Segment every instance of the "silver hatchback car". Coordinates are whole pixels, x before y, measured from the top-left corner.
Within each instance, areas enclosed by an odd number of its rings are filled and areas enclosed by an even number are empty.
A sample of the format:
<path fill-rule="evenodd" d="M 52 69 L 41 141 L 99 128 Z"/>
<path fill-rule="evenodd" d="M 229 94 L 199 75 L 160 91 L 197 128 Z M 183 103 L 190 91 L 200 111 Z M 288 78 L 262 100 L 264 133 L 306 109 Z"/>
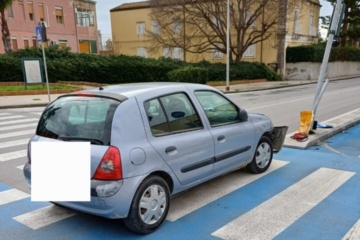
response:
<path fill-rule="evenodd" d="M 152 232 L 160 226 L 167 216 L 172 196 L 206 181 L 243 167 L 254 173 L 262 173 L 269 168 L 274 152 L 278 152 L 282 147 L 287 127 L 274 127 L 270 119 L 262 114 L 249 114 L 214 88 L 198 84 L 168 83 L 137 83 L 112 86 L 63 95 L 49 105 L 44 111 L 37 126 L 36 135 L 31 138 L 28 151 L 28 161 L 24 167 L 24 173 L 27 184 L 31 187 L 31 142 L 46 141 L 87 141 L 91 143 L 91 202 L 55 202 L 60 205 L 80 211 L 108 218 L 123 218 L 126 227 L 135 232 L 145 234 Z"/>

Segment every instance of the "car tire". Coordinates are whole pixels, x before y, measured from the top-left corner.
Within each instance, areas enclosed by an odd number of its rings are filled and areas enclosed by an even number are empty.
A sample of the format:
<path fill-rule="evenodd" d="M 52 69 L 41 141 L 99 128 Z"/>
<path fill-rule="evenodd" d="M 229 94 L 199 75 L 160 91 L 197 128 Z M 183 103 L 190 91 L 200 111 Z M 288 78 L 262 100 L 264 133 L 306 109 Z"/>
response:
<path fill-rule="evenodd" d="M 249 172 L 257 174 L 258 173 L 262 173 L 266 171 L 269 167 L 272 161 L 273 153 L 273 146 L 271 141 L 268 137 L 264 136 L 262 136 L 258 144 L 252 160 L 246 167 L 246 168 Z"/>
<path fill-rule="evenodd" d="M 150 233 L 154 231 L 162 224 L 166 217 L 169 209 L 170 203 L 170 193 L 168 185 L 166 181 L 162 178 L 158 176 L 150 176 L 143 181 L 137 190 L 134 196 L 128 216 L 128 217 L 123 220 L 126 227 L 130 230 L 134 232 L 142 234 L 146 234 Z"/>

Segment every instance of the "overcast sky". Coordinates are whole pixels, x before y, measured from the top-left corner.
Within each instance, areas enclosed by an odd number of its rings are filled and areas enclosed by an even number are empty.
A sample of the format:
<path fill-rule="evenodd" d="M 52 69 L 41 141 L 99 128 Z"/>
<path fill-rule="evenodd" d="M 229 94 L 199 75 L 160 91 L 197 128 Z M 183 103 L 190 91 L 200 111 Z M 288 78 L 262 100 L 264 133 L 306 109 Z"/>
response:
<path fill-rule="evenodd" d="M 110 9 L 114 8 L 124 3 L 133 2 L 138 2 L 142 0 L 97 0 L 96 9 L 97 11 L 98 29 L 101 30 L 103 40 L 105 40 L 109 38 L 111 38 L 111 32 L 110 13 Z M 330 3 L 325 0 L 320 0 L 320 4 L 322 5 L 320 16 L 328 15 L 332 15 L 331 14 L 333 8 L 330 4 Z"/>

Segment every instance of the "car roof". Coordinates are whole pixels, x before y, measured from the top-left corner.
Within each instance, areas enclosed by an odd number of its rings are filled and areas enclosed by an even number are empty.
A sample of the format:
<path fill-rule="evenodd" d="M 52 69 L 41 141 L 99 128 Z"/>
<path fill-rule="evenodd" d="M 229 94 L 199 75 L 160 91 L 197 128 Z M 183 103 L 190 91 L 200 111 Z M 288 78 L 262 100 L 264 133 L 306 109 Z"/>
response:
<path fill-rule="evenodd" d="M 70 95 L 87 94 L 91 94 L 103 96 L 107 96 L 118 99 L 122 101 L 128 98 L 133 97 L 151 92 L 155 90 L 158 91 L 162 91 L 166 93 L 170 91 L 183 90 L 186 88 L 191 89 L 214 89 L 206 85 L 189 83 L 165 82 L 145 82 L 143 83 L 133 83 L 113 85 L 91 89 L 80 91 L 73 94 L 67 94 Z"/>

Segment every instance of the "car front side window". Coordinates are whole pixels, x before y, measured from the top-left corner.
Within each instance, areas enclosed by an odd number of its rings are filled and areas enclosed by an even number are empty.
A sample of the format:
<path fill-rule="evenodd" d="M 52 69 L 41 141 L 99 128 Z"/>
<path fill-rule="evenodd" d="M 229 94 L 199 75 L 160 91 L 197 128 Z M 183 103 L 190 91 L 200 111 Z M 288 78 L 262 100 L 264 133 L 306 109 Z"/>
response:
<path fill-rule="evenodd" d="M 196 91 L 195 94 L 201 105 L 208 119 L 210 124 L 212 127 L 237 122 L 239 121 L 239 114 L 238 109 L 235 105 L 225 98 L 218 93 L 210 91 Z"/>

